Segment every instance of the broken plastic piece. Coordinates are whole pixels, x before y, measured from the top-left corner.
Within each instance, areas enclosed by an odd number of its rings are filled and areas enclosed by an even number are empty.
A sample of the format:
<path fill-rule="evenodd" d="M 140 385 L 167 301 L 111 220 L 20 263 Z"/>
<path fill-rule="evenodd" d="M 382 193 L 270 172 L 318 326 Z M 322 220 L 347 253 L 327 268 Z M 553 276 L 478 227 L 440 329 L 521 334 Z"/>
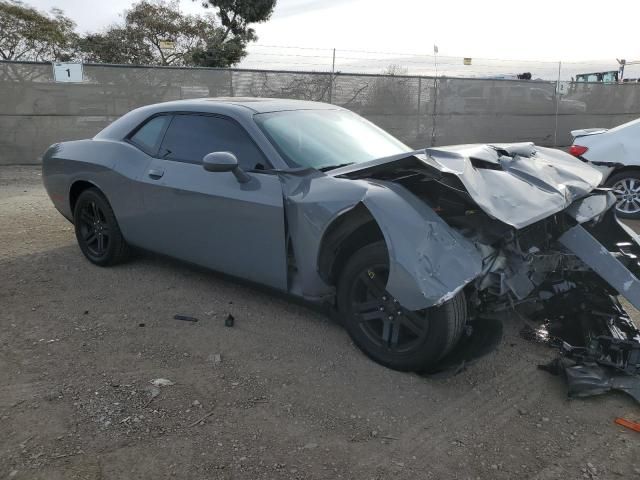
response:
<path fill-rule="evenodd" d="M 604 336 L 599 336 L 592 340 L 588 347 L 573 347 L 567 343 L 563 344 L 562 351 L 563 357 L 558 358 L 546 365 L 539 365 L 539 368 L 555 375 L 562 375 L 568 384 L 568 397 L 584 397 L 602 394 L 612 390 L 617 390 L 628 394 L 640 403 L 640 342 L 633 340 L 622 340 Z"/>
<path fill-rule="evenodd" d="M 234 319 L 233 315 L 229 314 L 228 315 L 225 320 L 225 326 L 228 327 L 233 327 L 234 325 Z"/>
<path fill-rule="evenodd" d="M 175 314 L 177 315 L 174 315 L 174 319 L 177 320 L 193 322 L 198 322 L 198 319 L 194 317 L 182 315 Z"/>
<path fill-rule="evenodd" d="M 620 425 L 637 432 L 640 432 L 640 423 L 635 422 L 631 421 L 619 417 L 614 420 L 616 424 Z"/>
<path fill-rule="evenodd" d="M 151 381 L 150 382 L 153 386 L 159 387 L 170 386 L 175 385 L 175 383 L 168 379 L 164 378 L 158 378 Z"/>

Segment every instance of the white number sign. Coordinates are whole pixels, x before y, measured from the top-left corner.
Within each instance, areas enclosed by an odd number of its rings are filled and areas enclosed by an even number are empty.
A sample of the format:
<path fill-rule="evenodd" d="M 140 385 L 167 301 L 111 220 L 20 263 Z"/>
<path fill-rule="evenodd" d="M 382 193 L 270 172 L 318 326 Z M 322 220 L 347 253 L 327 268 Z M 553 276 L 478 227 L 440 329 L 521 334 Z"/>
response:
<path fill-rule="evenodd" d="M 81 63 L 53 63 L 53 67 L 54 79 L 57 82 L 76 82 L 78 83 L 83 81 L 83 67 Z"/>

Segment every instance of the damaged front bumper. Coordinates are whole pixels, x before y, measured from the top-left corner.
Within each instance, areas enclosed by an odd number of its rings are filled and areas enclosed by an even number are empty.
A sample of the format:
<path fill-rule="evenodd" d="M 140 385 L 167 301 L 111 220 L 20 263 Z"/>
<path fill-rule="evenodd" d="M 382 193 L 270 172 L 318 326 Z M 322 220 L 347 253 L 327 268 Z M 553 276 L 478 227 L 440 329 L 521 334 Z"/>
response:
<path fill-rule="evenodd" d="M 631 304 L 640 310 L 640 240 L 634 232 L 618 220 L 614 212 L 615 197 L 609 191 L 595 191 L 590 195 L 576 201 L 561 214 L 516 233 L 513 240 L 504 243 L 493 252 L 495 259 L 477 285 L 480 291 L 487 290 L 497 297 L 508 297 L 512 303 L 530 300 L 543 301 L 553 294 L 539 295 L 544 284 L 564 282 L 564 286 L 554 289 L 562 291 L 579 287 L 584 283 L 601 281 L 605 292 L 624 296 Z"/>
<path fill-rule="evenodd" d="M 559 339 L 561 356 L 540 368 L 565 379 L 569 397 L 575 398 L 599 395 L 612 390 L 624 392 L 640 403 L 640 332 L 616 296 L 621 295 L 637 308 L 640 307 L 640 287 L 639 274 L 640 243 L 636 234 L 616 218 L 613 207 L 615 202 L 610 192 L 596 192 L 590 196 L 576 202 L 565 212 L 576 222 L 557 238 L 557 242 L 576 257 L 570 268 L 566 263 L 559 272 L 548 273 L 552 280 L 545 280 L 535 295 L 540 304 L 539 316 L 545 324 L 547 339 Z M 557 288 L 560 277 L 564 282 L 562 288 Z"/>

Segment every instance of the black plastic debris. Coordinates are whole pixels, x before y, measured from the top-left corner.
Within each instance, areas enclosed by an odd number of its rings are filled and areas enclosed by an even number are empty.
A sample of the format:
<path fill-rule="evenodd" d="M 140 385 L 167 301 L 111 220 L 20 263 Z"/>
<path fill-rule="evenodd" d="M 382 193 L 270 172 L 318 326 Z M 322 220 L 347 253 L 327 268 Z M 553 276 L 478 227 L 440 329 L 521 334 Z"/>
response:
<path fill-rule="evenodd" d="M 234 325 L 234 319 L 233 315 L 229 314 L 228 315 L 225 320 L 225 326 L 228 327 L 233 327 Z"/>
<path fill-rule="evenodd" d="M 563 344 L 561 351 L 562 356 L 545 365 L 539 365 L 539 368 L 555 375 L 563 376 L 568 386 L 568 397 L 577 398 L 598 395 L 614 390 L 621 391 L 633 397 L 636 401 L 640 402 L 640 342 L 636 340 L 624 340 L 607 336 L 600 336 L 593 339 L 587 347 L 574 347 L 566 343 Z"/>
<path fill-rule="evenodd" d="M 176 320 L 192 322 L 198 322 L 198 319 L 194 317 L 190 316 L 180 315 L 176 314 L 175 316 L 174 314 L 174 319 Z"/>

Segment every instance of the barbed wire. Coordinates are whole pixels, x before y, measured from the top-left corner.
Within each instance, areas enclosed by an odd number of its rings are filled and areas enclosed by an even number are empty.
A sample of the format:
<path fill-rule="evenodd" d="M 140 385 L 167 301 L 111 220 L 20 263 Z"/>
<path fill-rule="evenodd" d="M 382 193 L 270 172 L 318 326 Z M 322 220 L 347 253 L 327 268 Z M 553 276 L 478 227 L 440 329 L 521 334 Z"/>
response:
<path fill-rule="evenodd" d="M 505 77 L 510 78 L 526 72 L 531 73 L 533 78 L 552 81 L 569 80 L 578 74 L 619 70 L 617 60 L 542 60 L 477 57 L 468 58 L 449 55 L 437 55 L 424 53 L 384 51 L 347 48 L 333 48 L 252 43 L 247 46 L 247 55 L 236 67 L 243 68 L 290 69 L 304 71 L 320 71 L 327 72 L 380 74 L 392 71 L 409 75 L 447 76 L 458 77 Z M 628 65 L 626 71 L 628 76 L 640 77 L 640 65 Z M 96 39 L 94 45 L 112 45 L 112 41 L 106 42 Z M 84 56 L 79 51 L 79 57 Z"/>
<path fill-rule="evenodd" d="M 248 54 L 240 64 L 241 67 L 258 66 L 278 68 L 285 68 L 290 65 L 315 71 L 319 68 L 342 73 L 382 73 L 392 67 L 399 67 L 411 75 L 431 75 L 469 77 L 513 77 L 526 72 L 531 73 L 533 78 L 552 81 L 569 80 L 577 74 L 618 70 L 619 66 L 615 59 L 605 60 L 541 60 L 474 57 L 468 60 L 464 57 L 408 52 L 402 52 L 332 48 L 266 44 L 248 44 Z M 637 72 L 628 71 L 640 77 L 640 67 L 636 67 Z"/>

